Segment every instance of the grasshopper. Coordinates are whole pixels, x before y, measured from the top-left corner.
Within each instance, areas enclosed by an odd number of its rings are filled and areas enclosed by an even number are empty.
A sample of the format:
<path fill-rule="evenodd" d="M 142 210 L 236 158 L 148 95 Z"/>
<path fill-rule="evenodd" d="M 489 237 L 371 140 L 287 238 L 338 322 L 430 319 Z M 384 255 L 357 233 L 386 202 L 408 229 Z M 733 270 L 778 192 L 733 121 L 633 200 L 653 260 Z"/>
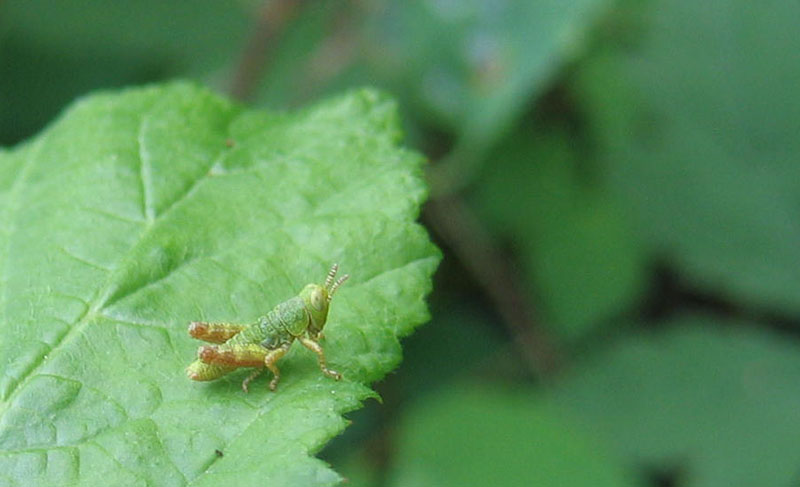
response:
<path fill-rule="evenodd" d="M 241 367 L 258 367 L 242 383 L 243 390 L 248 393 L 248 384 L 260 374 L 265 366 L 274 374 L 269 386 L 273 392 L 276 388 L 281 375 L 276 362 L 286 354 L 295 339 L 317 355 L 321 372 L 337 381 L 341 379 L 341 374 L 327 367 L 324 352 L 319 342 L 323 335 L 322 331 L 326 321 L 330 303 L 335 292 L 348 278 L 347 273 L 336 280 L 338 265 L 334 264 L 327 275 L 324 285 L 307 284 L 298 295 L 275 306 L 269 313 L 248 325 L 225 323 L 191 322 L 188 329 L 190 336 L 216 345 L 205 345 L 198 348 L 198 358 L 187 367 L 186 372 L 190 380 L 207 381 L 219 378 Z"/>

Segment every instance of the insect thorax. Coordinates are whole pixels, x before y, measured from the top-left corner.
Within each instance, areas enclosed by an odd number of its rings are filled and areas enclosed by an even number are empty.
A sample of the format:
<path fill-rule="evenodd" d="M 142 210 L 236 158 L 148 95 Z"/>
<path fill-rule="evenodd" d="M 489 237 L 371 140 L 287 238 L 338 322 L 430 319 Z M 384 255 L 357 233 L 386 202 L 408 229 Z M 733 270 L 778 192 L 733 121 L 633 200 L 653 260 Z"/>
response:
<path fill-rule="evenodd" d="M 294 336 L 298 336 L 305 332 L 308 325 L 308 312 L 306 311 L 304 301 L 298 296 L 290 299 L 277 305 L 273 311 L 277 314 L 278 318 L 285 330 Z"/>
<path fill-rule="evenodd" d="M 290 343 L 296 337 L 304 333 L 307 327 L 308 316 L 301 298 L 295 297 L 279 304 L 266 315 L 260 318 L 256 324 L 261 340 L 261 345 L 271 349 L 276 348 L 286 343 Z"/>

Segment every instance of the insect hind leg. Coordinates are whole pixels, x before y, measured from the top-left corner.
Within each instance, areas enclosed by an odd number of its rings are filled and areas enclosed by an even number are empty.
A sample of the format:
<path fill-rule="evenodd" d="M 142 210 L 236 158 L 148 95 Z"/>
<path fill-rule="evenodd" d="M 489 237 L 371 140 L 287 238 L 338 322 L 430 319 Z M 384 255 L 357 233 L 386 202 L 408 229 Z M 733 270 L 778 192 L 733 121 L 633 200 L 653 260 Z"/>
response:
<path fill-rule="evenodd" d="M 201 346 L 198 350 L 198 358 L 204 363 L 208 364 L 234 368 L 245 367 L 259 367 L 264 365 L 265 356 L 269 353 L 269 350 L 259 345 L 250 344 L 244 345 L 223 345 L 218 346 L 214 345 Z"/>
<path fill-rule="evenodd" d="M 211 343 L 224 343 L 247 327 L 247 325 L 243 325 L 227 323 L 218 323 L 200 322 L 196 321 L 190 323 L 188 329 L 189 334 L 194 338 Z"/>
<path fill-rule="evenodd" d="M 280 371 L 275 363 L 289 350 L 291 343 L 287 343 L 278 348 L 270 350 L 260 345 L 253 344 L 239 345 L 219 345 L 201 346 L 198 350 L 198 357 L 201 363 L 229 368 L 250 367 L 259 367 L 242 382 L 243 391 L 248 392 L 248 384 L 260 374 L 265 366 L 275 375 L 268 386 L 274 391 L 280 378 Z"/>

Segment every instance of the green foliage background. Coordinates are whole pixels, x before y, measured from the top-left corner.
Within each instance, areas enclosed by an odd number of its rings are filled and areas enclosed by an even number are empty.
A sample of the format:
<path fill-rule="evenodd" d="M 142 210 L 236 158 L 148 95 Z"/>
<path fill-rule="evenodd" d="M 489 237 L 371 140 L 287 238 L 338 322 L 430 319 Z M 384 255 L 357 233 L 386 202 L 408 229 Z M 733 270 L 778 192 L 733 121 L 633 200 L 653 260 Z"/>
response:
<path fill-rule="evenodd" d="M 800 121 L 798 3 L 708 0 L 326 1 L 73 2 L 6 0 L 0 4 L 0 145 L 0 304 L 0 485 L 66 485 L 112 478 L 120 485 L 185 485 L 228 481 L 236 485 L 330 485 L 346 476 L 350 485 L 787 486 L 800 485 L 800 342 Z M 190 319 L 251 319 L 321 275 L 333 259 L 354 276 L 334 302 L 326 347 L 348 380 L 337 384 L 319 375 L 309 354 L 293 352 L 279 394 L 258 391 L 243 399 L 235 378 L 206 387 L 188 383 L 180 372 L 195 346 L 184 334 Z M 176 78 L 194 81 L 101 93 L 64 109 L 83 94 Z M 415 220 L 427 195 L 421 218 L 445 256 L 432 282 L 439 255 Z M 147 155 L 152 187 L 140 188 L 142 153 Z M 104 184 L 111 166 L 119 186 Z M 240 99 L 236 104 L 196 85 Z"/>

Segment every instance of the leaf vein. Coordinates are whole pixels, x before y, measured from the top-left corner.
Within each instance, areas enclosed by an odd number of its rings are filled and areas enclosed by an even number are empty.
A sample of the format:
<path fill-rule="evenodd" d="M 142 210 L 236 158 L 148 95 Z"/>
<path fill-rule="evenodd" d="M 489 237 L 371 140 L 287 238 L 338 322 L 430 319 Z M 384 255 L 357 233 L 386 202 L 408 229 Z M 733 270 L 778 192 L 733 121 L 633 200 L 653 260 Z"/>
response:
<path fill-rule="evenodd" d="M 4 231 L 4 239 L 3 252 L 0 256 L 2 268 L 0 272 L 0 285 L 3 289 L 0 293 L 0 326 L 4 325 L 7 321 L 8 286 L 9 256 L 11 249 L 11 237 L 15 228 L 14 222 L 16 214 L 19 210 L 21 206 L 19 203 L 20 193 L 28 174 L 33 166 L 38 154 L 41 150 L 43 143 L 41 140 L 31 155 L 22 162 L 22 166 L 16 175 L 8 194 L 7 203 L 2 219 Z"/>
<path fill-rule="evenodd" d="M 146 113 L 139 125 L 139 130 L 137 136 L 140 158 L 140 174 L 143 187 L 143 203 L 145 210 L 148 219 L 146 227 L 136 242 L 132 244 L 128 251 L 120 257 L 118 266 L 109 275 L 105 284 L 92 305 L 83 312 L 67 330 L 58 335 L 48 353 L 40 356 L 30 365 L 22 376 L 14 383 L 9 392 L 5 403 L 0 403 L 0 421 L 4 417 L 13 399 L 41 366 L 45 363 L 45 358 L 51 356 L 71 340 L 73 336 L 79 335 L 92 319 L 103 316 L 99 311 L 110 304 L 108 300 L 113 288 L 111 280 L 115 275 L 114 273 L 149 232 L 154 228 L 155 216 L 147 195 L 149 189 L 146 175 L 142 172 L 149 161 L 145 162 L 148 156 L 143 156 L 146 152 L 143 142 L 143 130 L 148 116 Z M 0 308 L 3 312 L 3 320 L 6 320 L 5 299 L 6 285 L 0 295 Z M 32 156 L 25 162 L 28 168 L 36 158 Z M 136 292 L 140 288 L 153 283 L 145 283 L 131 292 Z M 207 179 L 209 176 L 207 172 L 198 179 Z M 228 128 L 236 117 L 232 117 L 227 123 Z M 162 217 L 168 213 L 164 212 L 160 216 Z M 187 194 L 179 200 L 184 200 Z M 14 184 L 17 185 L 20 177 Z M 226 127 L 226 132 L 230 131 Z M 41 142 L 37 148 L 41 147 Z M 173 208 L 175 204 L 169 207 Z"/>
<path fill-rule="evenodd" d="M 152 226 L 155 220 L 155 212 L 153 206 L 153 189 L 151 159 L 144 140 L 148 117 L 144 114 L 140 123 L 137 138 L 138 152 L 140 164 L 140 169 L 139 173 L 141 184 L 143 214 L 148 226 Z"/>

